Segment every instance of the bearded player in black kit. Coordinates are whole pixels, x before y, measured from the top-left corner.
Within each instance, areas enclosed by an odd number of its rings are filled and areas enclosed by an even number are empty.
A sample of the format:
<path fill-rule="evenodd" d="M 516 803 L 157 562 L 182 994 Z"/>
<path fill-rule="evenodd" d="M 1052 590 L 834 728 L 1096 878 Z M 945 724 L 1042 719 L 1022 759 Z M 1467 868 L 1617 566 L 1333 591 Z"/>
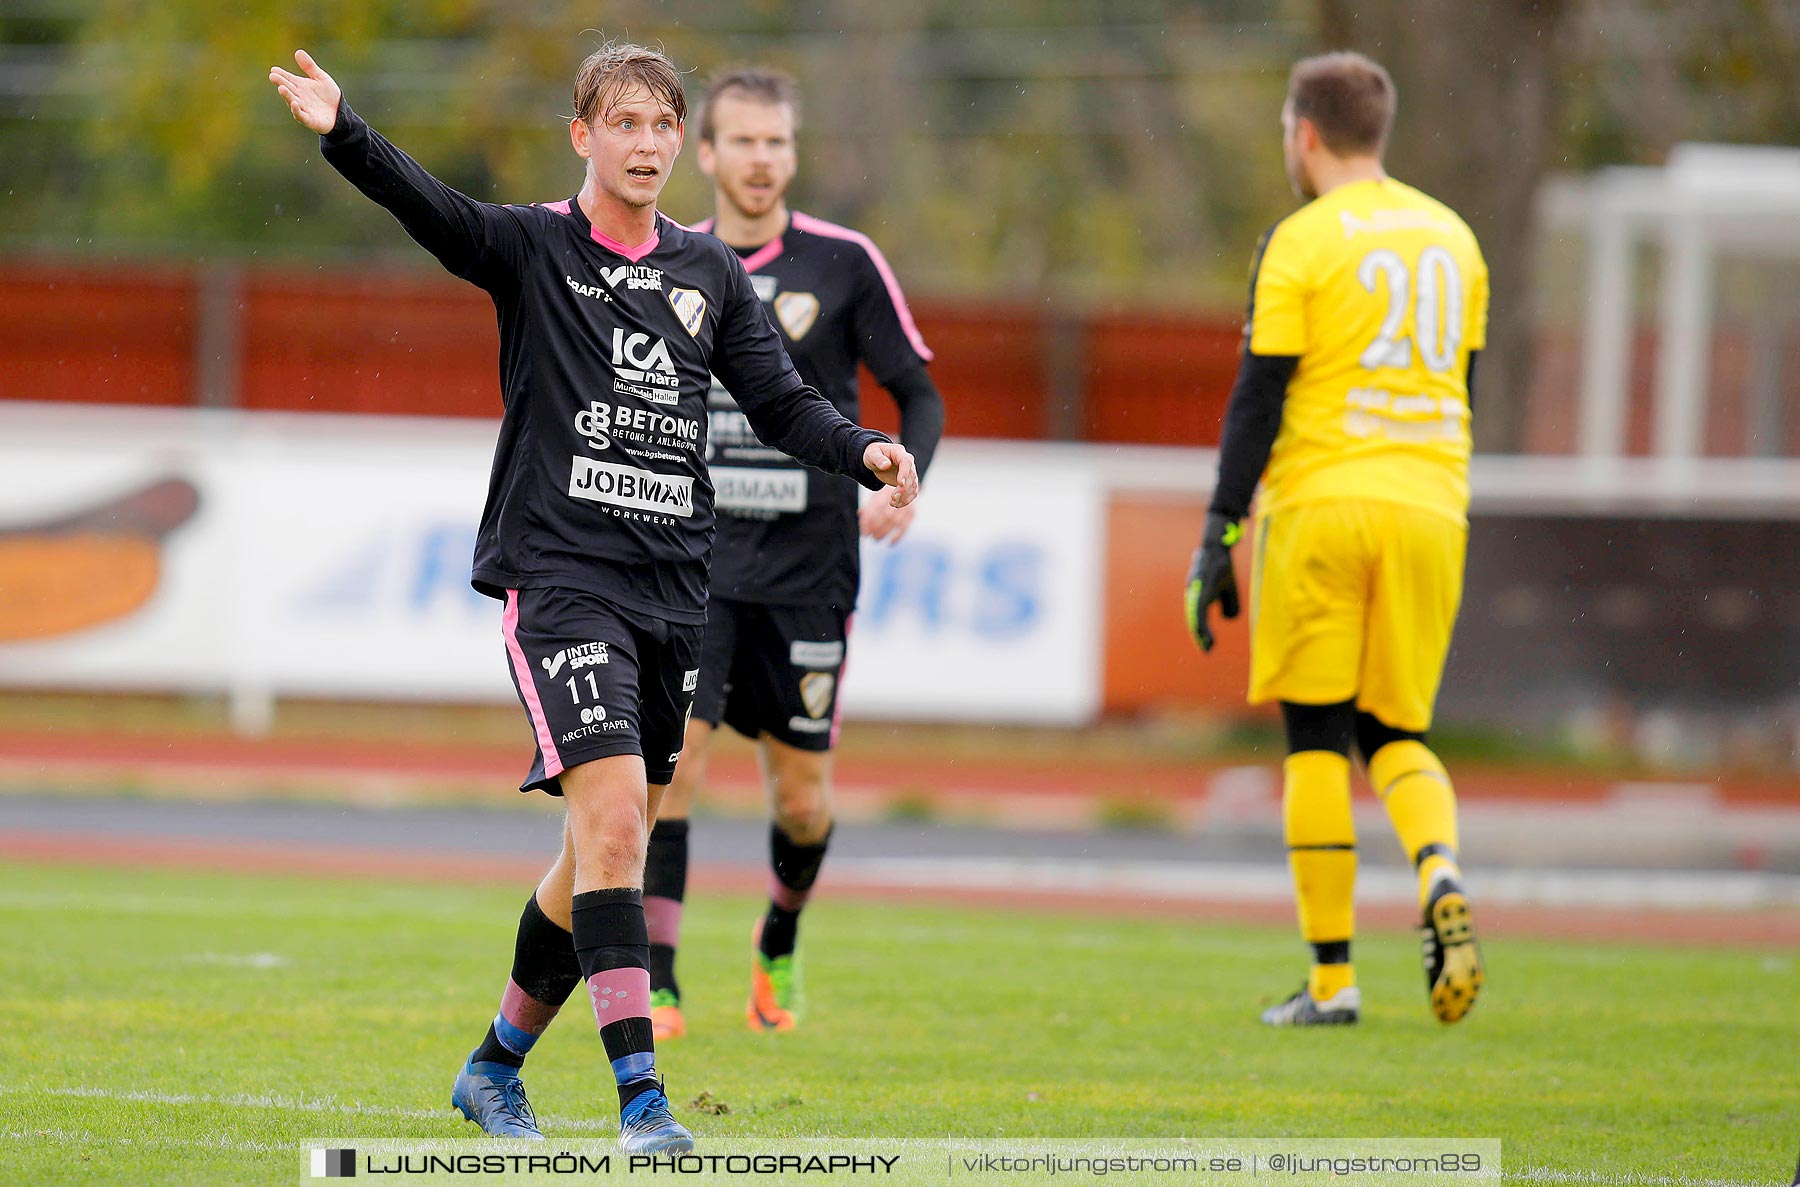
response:
<path fill-rule="evenodd" d="M 795 957 L 799 916 L 821 868 L 832 829 L 828 771 L 838 728 L 837 699 L 859 578 L 858 533 L 898 541 L 912 521 L 913 510 L 878 498 L 858 509 L 856 487 L 845 479 L 809 472 L 757 439 L 734 383 L 724 376 L 712 390 L 710 454 L 720 516 L 698 690 L 683 752 L 650 840 L 645 882 L 656 1037 L 677 1038 L 686 1032 L 674 967 L 687 872 L 689 808 L 704 775 L 710 739 L 722 721 L 758 743 L 772 809 L 770 902 L 754 925 L 747 1021 L 752 1030 L 789 1031 L 801 1015 L 799 972 Z M 750 68 L 720 75 L 709 87 L 699 112 L 699 164 L 714 183 L 716 218 L 700 224 L 737 251 L 800 373 L 849 419 L 858 419 L 858 363 L 866 365 L 899 406 L 902 439 L 924 474 L 942 432 L 945 409 L 924 367 L 933 357 L 919 334 L 892 272 L 874 243 L 856 232 L 789 209 L 784 198 L 797 169 L 798 94 L 793 80 L 778 72 Z"/>
<path fill-rule="evenodd" d="M 539 751 L 525 786 L 565 798 L 563 850 L 526 905 L 499 1013 L 454 1082 L 451 1104 L 491 1135 L 542 1139 L 518 1075 L 527 1053 L 577 984 L 584 981 L 619 1093 L 621 1146 L 633 1154 L 692 1150 L 693 1135 L 672 1117 L 655 1065 L 642 878 L 647 835 L 676 764 L 697 680 L 714 514 L 706 460 L 706 398 L 714 374 L 729 385 L 756 435 L 807 463 L 852 478 L 906 506 L 918 493 L 913 458 L 900 446 L 847 420 L 796 374 L 737 257 L 718 241 L 660 216 L 655 204 L 684 140 L 686 102 L 679 74 L 665 56 L 634 45 L 608 45 L 584 60 L 575 82 L 571 143 L 585 163 L 585 183 L 572 199 L 513 207 L 475 201 L 441 184 L 352 112 L 332 79 L 301 51 L 298 74 L 275 67 L 269 75 L 297 121 L 320 135 L 325 158 L 453 273 L 489 291 L 497 307 L 504 411 L 474 562 L 474 587 L 504 602 L 503 630 L 511 671 Z"/>

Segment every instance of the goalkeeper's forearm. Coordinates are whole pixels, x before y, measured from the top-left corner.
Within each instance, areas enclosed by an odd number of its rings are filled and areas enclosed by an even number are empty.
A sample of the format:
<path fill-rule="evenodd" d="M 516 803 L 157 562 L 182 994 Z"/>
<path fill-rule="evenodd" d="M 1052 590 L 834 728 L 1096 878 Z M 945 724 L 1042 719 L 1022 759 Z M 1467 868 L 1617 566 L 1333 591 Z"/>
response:
<path fill-rule="evenodd" d="M 1298 364 L 1298 356 L 1268 356 L 1253 354 L 1246 348 L 1228 404 L 1219 449 L 1219 471 L 1210 510 L 1237 520 L 1246 515 L 1279 430 L 1287 387 Z"/>

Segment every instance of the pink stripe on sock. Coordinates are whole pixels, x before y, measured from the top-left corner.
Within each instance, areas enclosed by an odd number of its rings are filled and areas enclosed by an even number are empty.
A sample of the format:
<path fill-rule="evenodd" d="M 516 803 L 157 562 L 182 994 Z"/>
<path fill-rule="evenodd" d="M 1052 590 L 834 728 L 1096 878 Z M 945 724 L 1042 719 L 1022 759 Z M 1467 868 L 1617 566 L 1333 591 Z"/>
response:
<path fill-rule="evenodd" d="M 650 1017 L 650 989 L 648 969 L 625 967 L 598 972 L 588 979 L 588 990 L 597 1024 L 601 1028 L 625 1019 Z"/>
<path fill-rule="evenodd" d="M 796 912 L 801 910 L 810 896 L 810 890 L 803 892 L 795 890 L 787 886 L 771 871 L 770 878 L 770 898 L 775 905 L 785 911 Z"/>
<path fill-rule="evenodd" d="M 509 979 L 499 1010 L 509 1023 L 528 1034 L 541 1035 L 559 1012 L 560 1006 L 547 1003 L 534 998 Z"/>
<path fill-rule="evenodd" d="M 683 905 L 681 901 L 663 896 L 646 895 L 643 900 L 649 943 L 678 947 Z"/>
<path fill-rule="evenodd" d="M 503 630 L 508 651 L 525 705 L 542 755 L 546 778 L 555 777 L 565 769 L 555 746 L 554 739 L 536 689 L 531 668 L 517 637 L 519 617 L 519 590 L 508 590 L 503 620 Z"/>

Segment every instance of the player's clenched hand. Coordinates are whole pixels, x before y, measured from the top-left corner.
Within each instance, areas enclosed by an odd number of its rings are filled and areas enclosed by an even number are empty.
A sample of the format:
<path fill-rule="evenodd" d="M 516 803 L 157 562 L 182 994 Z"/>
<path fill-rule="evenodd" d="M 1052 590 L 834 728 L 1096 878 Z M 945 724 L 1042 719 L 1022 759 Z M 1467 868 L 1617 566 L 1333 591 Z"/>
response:
<path fill-rule="evenodd" d="M 910 527 L 916 515 L 916 504 L 900 507 L 894 507 L 889 499 L 872 498 L 863 502 L 859 510 L 859 518 L 861 534 L 874 540 L 898 543 Z"/>
<path fill-rule="evenodd" d="M 891 506 L 898 508 L 906 507 L 918 496 L 919 482 L 913 456 L 900 444 L 885 441 L 870 444 L 866 449 L 863 458 L 865 465 L 886 485 L 895 488 L 889 498 Z"/>
<path fill-rule="evenodd" d="M 327 134 L 335 124 L 341 92 L 334 80 L 320 68 L 308 53 L 298 49 L 294 58 L 305 76 L 297 75 L 278 67 L 271 67 L 269 78 L 288 105 L 295 120 L 319 135 Z"/>
<path fill-rule="evenodd" d="M 1241 538 L 1242 530 L 1239 522 L 1213 511 L 1208 516 L 1201 544 L 1194 554 L 1188 574 L 1185 596 L 1186 621 L 1189 631 L 1203 651 L 1210 651 L 1215 642 L 1208 620 L 1208 608 L 1216 601 L 1224 618 L 1235 619 L 1240 613 L 1240 602 L 1230 549 Z"/>

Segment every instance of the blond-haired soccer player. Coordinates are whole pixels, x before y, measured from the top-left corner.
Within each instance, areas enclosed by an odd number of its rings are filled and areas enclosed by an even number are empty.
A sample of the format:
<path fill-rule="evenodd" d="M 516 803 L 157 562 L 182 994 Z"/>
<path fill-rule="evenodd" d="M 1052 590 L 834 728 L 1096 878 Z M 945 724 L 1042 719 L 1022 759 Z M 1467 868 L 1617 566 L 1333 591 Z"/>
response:
<path fill-rule="evenodd" d="M 1385 174 L 1382 161 L 1397 96 L 1387 71 L 1363 55 L 1335 52 L 1296 63 L 1282 114 L 1286 167 L 1295 191 L 1307 203 L 1266 234 L 1255 257 L 1243 360 L 1225 415 L 1217 484 L 1185 592 L 1189 628 L 1204 651 L 1214 643 L 1206 615 L 1215 600 L 1228 619 L 1240 610 L 1231 552 L 1260 476 L 1262 491 L 1255 523 L 1250 702 L 1280 702 L 1290 751 L 1284 763 L 1284 824 L 1302 931 L 1314 958 L 1307 984 L 1262 1016 L 1271 1026 L 1355 1023 L 1361 1004 L 1351 957 L 1356 846 L 1351 810 L 1350 751 L 1354 744 L 1417 873 L 1425 966 L 1432 1009 L 1444 1023 L 1458 1020 L 1472 1007 L 1484 976 L 1458 862 L 1456 805 L 1448 774 L 1425 742 L 1460 599 L 1466 545 L 1471 393 L 1476 357 L 1485 340 L 1488 273 L 1473 233 L 1453 210 Z"/>
<path fill-rule="evenodd" d="M 335 82 L 304 51 L 295 55 L 300 74 L 277 68 L 269 75 L 297 121 L 320 136 L 324 157 L 452 272 L 489 292 L 498 314 L 503 415 L 472 571 L 474 588 L 504 602 L 504 649 L 538 752 L 524 785 L 565 799 L 563 849 L 526 904 L 499 1012 L 455 1079 L 450 1103 L 490 1135 L 542 1139 L 518 1074 L 532 1045 L 583 980 L 618 1093 L 621 1146 L 637 1155 L 691 1150 L 693 1136 L 673 1118 L 655 1063 L 642 881 L 648 832 L 675 767 L 699 669 L 714 507 L 706 463 L 706 402 L 712 374 L 728 381 L 755 433 L 775 447 L 874 489 L 893 484 L 902 506 L 917 493 L 913 459 L 898 445 L 845 419 L 795 372 L 738 258 L 720 242 L 662 218 L 655 205 L 684 140 L 686 99 L 679 72 L 664 55 L 636 45 L 608 45 L 584 60 L 575 82 L 570 144 L 585 166 L 580 191 L 558 201 L 518 206 L 478 202 L 443 185 L 353 113 Z"/>

